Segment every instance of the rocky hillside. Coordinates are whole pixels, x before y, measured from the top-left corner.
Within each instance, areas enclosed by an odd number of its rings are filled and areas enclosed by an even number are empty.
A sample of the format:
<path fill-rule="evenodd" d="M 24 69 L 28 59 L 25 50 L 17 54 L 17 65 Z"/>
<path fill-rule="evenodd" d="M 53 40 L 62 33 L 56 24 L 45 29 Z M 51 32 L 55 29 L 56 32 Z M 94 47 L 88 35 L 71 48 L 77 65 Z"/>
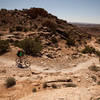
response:
<path fill-rule="evenodd" d="M 23 39 L 27 37 L 28 38 L 39 38 L 37 39 L 41 40 L 43 47 L 47 49 L 48 47 L 61 49 L 61 47 L 65 48 L 74 47 L 78 47 L 87 43 L 88 42 L 86 41 L 91 39 L 91 35 L 86 33 L 82 31 L 77 27 L 71 24 L 67 23 L 68 22 L 61 19 L 59 19 L 55 16 L 51 14 L 50 14 L 45 10 L 41 8 L 29 8 L 31 9 L 16 10 L 18 9 L 13 10 L 9 10 L 3 9 L 0 10 L 0 31 L 1 39 L 8 39 L 12 42 L 13 41 L 18 40 L 18 41 Z M 6 35 L 6 36 L 3 35 L 7 34 Z M 54 49 L 53 50 L 54 52 Z"/>

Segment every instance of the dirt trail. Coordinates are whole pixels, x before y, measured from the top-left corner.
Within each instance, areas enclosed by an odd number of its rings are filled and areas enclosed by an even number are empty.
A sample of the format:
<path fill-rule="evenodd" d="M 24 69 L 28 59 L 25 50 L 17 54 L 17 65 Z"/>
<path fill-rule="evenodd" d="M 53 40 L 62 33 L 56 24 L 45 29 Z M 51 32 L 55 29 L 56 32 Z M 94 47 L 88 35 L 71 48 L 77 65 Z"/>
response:
<path fill-rule="evenodd" d="M 75 72 L 79 70 L 86 69 L 90 66 L 96 63 L 97 64 L 99 64 L 99 59 L 97 58 L 92 58 L 87 61 L 82 63 L 80 63 L 73 68 L 72 68 L 65 70 L 61 70 L 66 73 L 72 72 Z"/>
<path fill-rule="evenodd" d="M 97 64 L 99 64 L 99 59 L 95 57 L 92 57 L 92 58 L 82 63 L 77 64 L 75 67 L 66 69 L 58 70 L 60 69 L 55 69 L 51 68 L 53 69 L 43 70 L 45 69 L 41 66 L 33 65 L 32 63 L 31 68 L 31 70 L 35 70 L 39 72 L 47 73 L 51 73 L 60 72 L 67 73 L 72 72 L 73 73 L 77 71 L 82 69 L 86 69 L 90 66 L 96 63 Z M 15 61 L 14 60 L 16 59 L 12 60 L 8 58 L 2 57 L 1 55 L 0 59 L 0 63 L 5 64 L 7 66 L 14 66 L 15 65 Z M 47 65 L 47 67 L 48 67 L 48 66 Z"/>

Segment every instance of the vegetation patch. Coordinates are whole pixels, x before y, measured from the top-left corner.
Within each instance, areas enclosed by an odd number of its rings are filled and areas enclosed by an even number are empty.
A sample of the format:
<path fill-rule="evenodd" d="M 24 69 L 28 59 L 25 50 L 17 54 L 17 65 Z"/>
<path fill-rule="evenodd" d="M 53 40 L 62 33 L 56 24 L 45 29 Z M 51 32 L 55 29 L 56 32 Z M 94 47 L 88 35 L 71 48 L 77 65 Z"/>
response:
<path fill-rule="evenodd" d="M 9 50 L 10 46 L 9 47 L 9 42 L 5 40 L 0 40 L 0 55 L 5 53 Z"/>
<path fill-rule="evenodd" d="M 37 92 L 37 90 L 38 89 L 34 88 L 33 87 L 32 92 Z"/>
<path fill-rule="evenodd" d="M 43 20 L 45 21 L 41 24 L 45 27 L 48 27 L 51 31 L 55 33 L 56 31 L 57 26 L 56 23 L 55 23 L 52 21 L 48 19 L 47 20 Z"/>
<path fill-rule="evenodd" d="M 6 87 L 9 88 L 15 85 L 16 83 L 16 82 L 15 78 L 11 77 L 10 77 L 6 79 Z"/>
<path fill-rule="evenodd" d="M 85 53 L 90 53 L 91 54 L 96 52 L 95 48 L 89 46 L 85 46 L 85 47 L 82 51 L 82 53 L 87 54 Z"/>
<path fill-rule="evenodd" d="M 100 56 L 100 51 L 99 51 L 94 48 L 89 46 L 85 46 L 85 47 L 82 51 L 82 53 L 86 54 L 87 53 L 94 54 L 98 56 L 99 58 Z"/>
<path fill-rule="evenodd" d="M 28 15 L 33 19 L 37 18 L 39 16 L 43 17 L 47 17 L 48 16 L 48 12 L 42 8 L 32 8 L 30 9 L 25 11 L 26 14 L 27 12 L 27 16 Z"/>
<path fill-rule="evenodd" d="M 57 88 L 56 84 L 52 84 L 52 86 L 51 84 L 52 88 L 56 89 Z"/>
<path fill-rule="evenodd" d="M 58 42 L 56 38 L 54 37 L 52 37 L 51 40 L 53 44 L 56 44 Z"/>
<path fill-rule="evenodd" d="M 96 51 L 95 53 L 99 58 L 100 56 L 100 51 Z"/>
<path fill-rule="evenodd" d="M 76 84 L 71 83 L 67 83 L 66 85 L 65 83 L 65 87 L 76 87 Z"/>
<path fill-rule="evenodd" d="M 100 85 L 100 81 L 98 81 L 97 84 Z"/>
<path fill-rule="evenodd" d="M 100 71 L 100 67 L 96 66 L 97 65 L 93 65 L 89 67 L 89 70 L 97 72 L 98 71 Z"/>
<path fill-rule="evenodd" d="M 47 88 L 48 87 L 47 83 L 44 83 L 43 86 L 43 88 Z"/>
<path fill-rule="evenodd" d="M 21 41 L 16 41 L 15 40 L 14 45 L 19 47 L 23 49 L 24 50 L 26 54 L 30 55 L 35 56 L 39 53 L 40 53 L 40 52 L 42 49 L 42 45 L 40 41 L 36 39 L 32 39 L 28 38 L 29 39 L 25 39 Z"/>
<path fill-rule="evenodd" d="M 72 39 L 68 39 L 67 37 L 66 42 L 66 44 L 70 47 L 71 46 L 75 46 L 75 41 Z"/>
<path fill-rule="evenodd" d="M 94 76 L 91 76 L 92 79 L 95 83 L 97 80 L 96 76 L 92 75 Z"/>

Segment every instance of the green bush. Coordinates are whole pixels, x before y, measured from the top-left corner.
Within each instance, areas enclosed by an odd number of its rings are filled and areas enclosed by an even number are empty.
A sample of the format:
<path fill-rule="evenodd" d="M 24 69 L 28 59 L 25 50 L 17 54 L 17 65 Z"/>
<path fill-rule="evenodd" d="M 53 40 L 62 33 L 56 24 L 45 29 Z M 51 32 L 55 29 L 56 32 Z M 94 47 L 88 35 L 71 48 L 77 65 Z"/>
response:
<path fill-rule="evenodd" d="M 16 29 L 15 27 L 11 27 L 9 30 L 9 32 L 13 32 L 17 30 Z"/>
<path fill-rule="evenodd" d="M 23 27 L 21 26 L 16 26 L 16 31 L 23 31 Z"/>
<path fill-rule="evenodd" d="M 13 44 L 15 47 L 19 47 L 19 41 L 17 40 L 16 39 L 13 43 Z"/>
<path fill-rule="evenodd" d="M 47 83 L 44 83 L 43 86 L 43 88 L 47 88 L 48 87 Z"/>
<path fill-rule="evenodd" d="M 75 41 L 72 39 L 68 39 L 67 38 L 66 43 L 69 47 L 71 46 L 75 46 Z"/>
<path fill-rule="evenodd" d="M 85 47 L 82 51 L 82 53 L 90 53 L 91 54 L 96 52 L 95 48 L 89 46 L 85 46 Z"/>
<path fill-rule="evenodd" d="M 98 81 L 97 84 L 100 85 L 100 81 Z"/>
<path fill-rule="evenodd" d="M 27 38 L 29 39 L 25 39 L 19 42 L 16 42 L 16 45 L 24 50 L 26 54 L 30 55 L 35 56 L 39 53 L 40 53 L 41 49 L 42 51 L 42 46 L 40 41 L 36 39 L 32 40 L 34 39 Z"/>
<path fill-rule="evenodd" d="M 6 53 L 10 47 L 9 44 L 9 42 L 4 40 L 0 40 L 0 54 Z"/>
<path fill-rule="evenodd" d="M 24 31 L 25 29 L 21 26 L 15 26 L 17 27 L 12 27 L 8 30 L 11 32 L 18 31 Z"/>
<path fill-rule="evenodd" d="M 14 78 L 10 77 L 6 79 L 6 87 L 8 88 L 14 86 L 16 84 L 16 80 Z"/>
<path fill-rule="evenodd" d="M 23 29 L 24 32 L 28 32 L 29 29 L 24 27 L 24 31 Z"/>
<path fill-rule="evenodd" d="M 32 92 L 36 92 L 37 91 L 36 88 L 33 88 Z"/>
<path fill-rule="evenodd" d="M 76 87 L 76 84 L 70 83 L 69 83 L 64 86 L 68 87 Z"/>
<path fill-rule="evenodd" d="M 100 51 L 96 51 L 95 53 L 99 58 L 100 56 Z"/>
<path fill-rule="evenodd" d="M 43 20 L 45 21 L 41 24 L 45 27 L 48 27 L 51 31 L 55 33 L 56 31 L 57 26 L 56 23 L 55 23 L 52 21 L 48 19 L 47 20 Z"/>
<path fill-rule="evenodd" d="M 58 42 L 56 38 L 54 37 L 52 37 L 51 40 L 53 44 L 56 44 Z"/>
<path fill-rule="evenodd" d="M 94 76 L 91 76 L 92 79 L 95 83 L 97 80 L 96 76 L 92 75 Z"/>
<path fill-rule="evenodd" d="M 97 43 L 99 43 L 100 45 L 100 37 L 98 40 L 97 38 Z"/>
<path fill-rule="evenodd" d="M 52 84 L 52 88 L 56 89 L 57 88 L 56 84 Z"/>
<path fill-rule="evenodd" d="M 82 53 L 86 54 L 87 53 L 94 54 L 98 56 L 99 58 L 100 56 L 100 51 L 99 51 L 94 48 L 89 46 L 85 46 L 85 47 L 82 51 Z"/>
<path fill-rule="evenodd" d="M 94 72 L 100 71 L 100 67 L 93 65 L 94 66 L 90 66 L 89 69 L 92 71 L 96 71 Z"/>
<path fill-rule="evenodd" d="M 96 100 L 100 100 L 100 97 L 99 97 L 97 98 L 96 99 Z"/>

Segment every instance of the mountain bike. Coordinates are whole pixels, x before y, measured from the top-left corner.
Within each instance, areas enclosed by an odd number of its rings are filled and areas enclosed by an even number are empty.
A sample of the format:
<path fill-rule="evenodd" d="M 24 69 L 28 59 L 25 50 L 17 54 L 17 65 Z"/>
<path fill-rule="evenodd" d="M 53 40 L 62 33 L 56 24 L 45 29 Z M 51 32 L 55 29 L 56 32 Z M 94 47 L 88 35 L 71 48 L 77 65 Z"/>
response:
<path fill-rule="evenodd" d="M 16 59 L 16 63 L 17 67 L 22 68 L 29 68 L 31 64 L 31 63 L 28 56 L 24 55 L 23 57 L 17 57 Z"/>

